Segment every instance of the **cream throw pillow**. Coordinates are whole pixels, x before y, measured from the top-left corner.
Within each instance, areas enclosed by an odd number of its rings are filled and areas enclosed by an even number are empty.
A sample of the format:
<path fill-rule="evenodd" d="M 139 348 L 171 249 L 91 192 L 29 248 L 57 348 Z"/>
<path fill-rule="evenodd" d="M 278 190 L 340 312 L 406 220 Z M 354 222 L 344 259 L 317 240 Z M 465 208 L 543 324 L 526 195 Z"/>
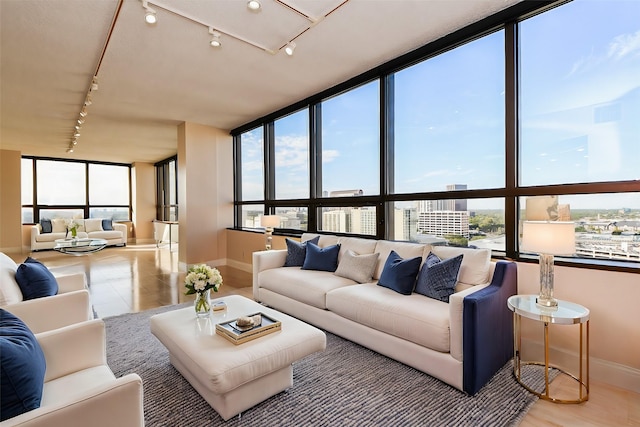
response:
<path fill-rule="evenodd" d="M 65 219 L 57 218 L 51 220 L 52 226 L 52 233 L 63 233 L 67 232 L 67 228 L 66 221 Z"/>
<path fill-rule="evenodd" d="M 359 255 L 351 250 L 347 250 L 342 256 L 337 268 L 334 274 L 338 276 L 350 279 L 360 283 L 368 283 L 372 281 L 372 276 L 375 270 L 379 254 L 377 253 Z"/>
<path fill-rule="evenodd" d="M 102 226 L 102 219 L 86 219 L 85 218 L 84 223 L 85 230 L 87 233 L 97 231 L 103 231 Z"/>

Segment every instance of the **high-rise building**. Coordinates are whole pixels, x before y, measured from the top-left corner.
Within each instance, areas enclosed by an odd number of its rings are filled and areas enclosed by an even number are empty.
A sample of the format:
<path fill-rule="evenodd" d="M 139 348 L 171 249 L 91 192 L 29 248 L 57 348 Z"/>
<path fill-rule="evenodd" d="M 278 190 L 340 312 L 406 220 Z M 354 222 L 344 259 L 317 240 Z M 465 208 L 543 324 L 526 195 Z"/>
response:
<path fill-rule="evenodd" d="M 467 210 L 467 199 L 450 199 L 448 200 L 427 200 L 418 202 L 417 231 L 420 234 L 426 234 L 440 237 L 448 235 L 458 235 L 469 239 L 469 213 Z M 466 190 L 468 185 L 464 184 L 450 184 L 445 187 L 449 191 Z"/>

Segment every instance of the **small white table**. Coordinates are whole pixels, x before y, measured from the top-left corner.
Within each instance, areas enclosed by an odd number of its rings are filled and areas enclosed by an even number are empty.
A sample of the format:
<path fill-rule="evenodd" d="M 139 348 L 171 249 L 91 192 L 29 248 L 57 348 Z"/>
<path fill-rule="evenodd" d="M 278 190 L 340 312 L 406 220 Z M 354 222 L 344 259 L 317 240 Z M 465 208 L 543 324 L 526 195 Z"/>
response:
<path fill-rule="evenodd" d="M 56 245 L 54 246 L 54 250 L 63 253 L 78 256 L 87 254 L 99 251 L 106 247 L 108 242 L 104 239 L 80 238 L 74 239 L 59 239 L 55 240 Z"/>
<path fill-rule="evenodd" d="M 579 403 L 588 400 L 589 388 L 589 310 L 581 305 L 566 301 L 558 300 L 558 307 L 546 307 L 536 304 L 537 295 L 514 295 L 509 298 L 507 302 L 509 308 L 514 314 L 513 318 L 514 328 L 514 355 L 513 362 L 514 374 L 518 382 L 531 392 L 540 398 L 557 403 Z M 549 357 L 549 324 L 568 325 L 579 324 L 580 331 L 579 348 L 579 372 L 577 376 L 550 364 Z M 523 317 L 544 323 L 544 363 L 532 361 L 521 362 L 521 317 Z M 549 387 L 549 367 L 559 370 L 560 374 L 566 375 L 578 383 L 578 396 L 574 399 L 562 399 L 550 396 Z M 521 365 L 535 365 L 544 366 L 544 372 L 545 388 L 543 392 L 538 392 L 524 382 L 521 375 Z M 586 346 L 583 342 L 584 331 L 582 326 L 586 324 Z"/>

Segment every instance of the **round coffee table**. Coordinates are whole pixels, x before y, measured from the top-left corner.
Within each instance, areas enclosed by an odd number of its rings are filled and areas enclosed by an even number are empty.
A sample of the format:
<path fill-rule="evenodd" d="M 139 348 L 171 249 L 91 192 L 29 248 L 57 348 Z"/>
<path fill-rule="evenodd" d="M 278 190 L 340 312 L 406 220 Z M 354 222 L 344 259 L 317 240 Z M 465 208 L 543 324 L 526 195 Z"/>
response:
<path fill-rule="evenodd" d="M 78 238 L 76 239 L 61 239 L 55 240 L 56 246 L 55 244 L 54 250 L 63 253 L 77 256 L 84 255 L 102 250 L 107 244 L 106 239 Z"/>

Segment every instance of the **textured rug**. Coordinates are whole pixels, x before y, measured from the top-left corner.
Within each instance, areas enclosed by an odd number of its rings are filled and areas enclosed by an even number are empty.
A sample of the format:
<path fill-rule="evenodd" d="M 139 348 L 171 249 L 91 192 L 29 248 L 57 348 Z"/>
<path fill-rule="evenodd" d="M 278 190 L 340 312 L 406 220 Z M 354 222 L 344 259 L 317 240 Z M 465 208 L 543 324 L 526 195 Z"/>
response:
<path fill-rule="evenodd" d="M 149 319 L 151 315 L 181 307 L 169 306 L 143 312 L 106 318 L 108 364 L 117 377 L 134 372 L 143 378 L 145 419 L 147 426 L 359 426 L 517 426 L 536 399 L 516 382 L 511 373 L 511 363 L 507 363 L 479 393 L 471 397 L 428 375 L 327 332 L 327 349 L 323 352 L 314 354 L 294 364 L 294 386 L 225 422 L 170 364 L 167 349 L 149 332 Z"/>

